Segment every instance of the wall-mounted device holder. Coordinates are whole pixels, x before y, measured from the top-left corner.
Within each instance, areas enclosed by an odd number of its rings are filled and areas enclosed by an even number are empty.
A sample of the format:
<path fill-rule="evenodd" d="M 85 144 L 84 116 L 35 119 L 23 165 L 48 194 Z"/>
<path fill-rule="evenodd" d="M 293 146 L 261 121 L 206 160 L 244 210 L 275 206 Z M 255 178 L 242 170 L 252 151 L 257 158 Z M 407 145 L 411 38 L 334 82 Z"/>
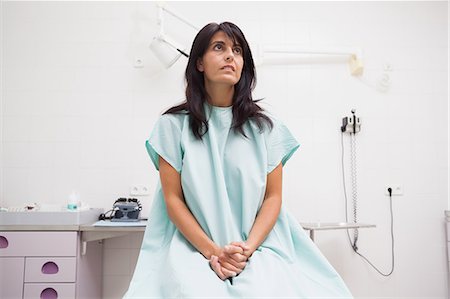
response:
<path fill-rule="evenodd" d="M 361 128 L 361 122 L 360 118 L 356 116 L 356 109 L 351 109 L 352 116 L 348 117 L 344 117 L 342 121 L 341 131 L 342 141 L 342 151 L 344 151 L 343 144 L 343 137 L 344 133 L 349 133 L 351 138 L 350 149 L 350 160 L 352 189 L 353 215 L 353 222 L 358 224 L 358 219 L 357 215 L 358 207 L 357 208 L 358 200 L 357 188 L 356 159 L 356 133 L 360 132 Z M 357 244 L 359 232 L 357 228 L 353 230 L 353 241 L 351 241 L 353 249 L 357 251 Z M 346 209 L 345 207 L 346 215 L 346 222 L 348 222 L 347 199 L 345 184 L 345 175 L 344 178 L 344 192 L 346 200 Z M 344 170 L 344 165 L 342 165 L 342 166 Z"/>
<path fill-rule="evenodd" d="M 344 160 L 344 133 L 349 133 L 350 141 L 350 170 L 351 182 L 352 204 L 353 221 L 356 225 L 358 222 L 358 197 L 357 178 L 356 155 L 356 133 L 360 132 L 361 128 L 361 119 L 355 115 L 356 109 L 351 109 L 352 117 L 344 117 L 341 128 L 342 162 L 343 188 L 345 200 L 345 219 L 347 224 L 349 222 L 347 193 Z M 392 260 L 391 269 L 389 272 L 385 273 L 379 270 L 370 260 L 360 253 L 358 246 L 359 233 L 358 228 L 353 230 L 353 239 L 350 235 L 349 229 L 347 230 L 347 234 L 349 242 L 354 252 L 362 258 L 382 276 L 390 276 L 394 270 L 394 245 L 393 214 L 392 203 L 393 187 L 387 187 L 386 190 L 390 200 L 391 224 L 391 236 L 392 240 L 391 244 Z M 397 192 L 400 196 L 402 192 L 402 187 L 396 184 Z"/>
<path fill-rule="evenodd" d="M 358 133 L 361 129 L 361 119 L 355 115 L 356 111 L 355 109 L 352 109 L 351 112 L 353 115 L 349 117 L 344 117 L 342 121 L 341 132 L 346 133 Z"/>

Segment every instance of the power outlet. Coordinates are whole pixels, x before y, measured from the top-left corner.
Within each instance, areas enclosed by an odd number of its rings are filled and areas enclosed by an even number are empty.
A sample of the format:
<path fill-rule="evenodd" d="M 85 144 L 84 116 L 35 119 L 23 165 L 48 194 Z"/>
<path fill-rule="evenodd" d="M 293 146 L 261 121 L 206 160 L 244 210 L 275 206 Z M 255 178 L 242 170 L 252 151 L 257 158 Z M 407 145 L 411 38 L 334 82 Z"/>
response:
<path fill-rule="evenodd" d="M 149 195 L 149 187 L 144 185 L 132 185 L 130 188 L 130 195 L 133 196 L 140 196 Z"/>
<path fill-rule="evenodd" d="M 135 57 L 134 60 L 134 67 L 137 68 L 143 68 L 144 66 L 144 62 L 142 58 L 140 57 Z"/>
<path fill-rule="evenodd" d="M 389 196 L 389 193 L 388 188 L 392 188 L 392 196 L 402 196 L 403 194 L 403 187 L 400 185 L 389 185 L 385 187 L 385 195 Z"/>

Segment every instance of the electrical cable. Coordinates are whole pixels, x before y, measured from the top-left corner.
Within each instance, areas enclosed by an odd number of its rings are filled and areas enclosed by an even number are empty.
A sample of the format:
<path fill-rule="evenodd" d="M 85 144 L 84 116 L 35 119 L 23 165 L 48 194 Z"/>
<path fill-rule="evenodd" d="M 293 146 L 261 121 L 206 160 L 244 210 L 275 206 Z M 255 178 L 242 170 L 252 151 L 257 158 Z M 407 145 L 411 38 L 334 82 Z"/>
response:
<path fill-rule="evenodd" d="M 357 243 L 358 235 L 356 232 L 354 235 L 354 241 L 352 242 L 348 229 L 347 230 L 347 234 L 349 242 L 354 252 L 361 257 L 381 275 L 386 277 L 391 275 L 393 273 L 395 264 L 394 245 L 394 234 L 393 227 L 394 219 L 393 215 L 392 198 L 392 189 L 388 188 L 390 203 L 391 227 L 391 247 L 392 261 L 391 268 L 390 272 L 386 274 L 382 272 L 362 254 L 358 252 L 358 248 L 356 244 Z M 348 203 L 346 187 L 345 180 L 344 157 L 344 146 L 343 137 L 344 133 L 341 131 L 341 141 L 342 159 L 341 157 L 342 165 L 342 171 L 343 183 L 345 202 L 345 217 L 347 223 L 348 221 Z M 351 158 L 352 173 L 354 169 L 355 171 L 352 175 L 353 191 L 354 191 L 353 195 L 358 194 L 353 190 L 356 189 L 356 166 L 355 139 L 354 133 L 349 133 L 352 135 L 351 146 L 352 153 Z M 357 197 L 353 197 L 354 219 L 356 223 L 356 216 Z M 355 179 L 353 179 L 353 174 L 355 177 Z M 354 230 L 357 231 L 357 229 Z"/>
<path fill-rule="evenodd" d="M 106 213 L 101 213 L 98 218 L 98 220 L 110 220 L 114 217 L 112 216 L 115 211 L 114 207 L 113 209 L 111 209 L 105 212 Z M 109 212 L 109 217 L 108 215 Z"/>
<path fill-rule="evenodd" d="M 177 48 L 176 50 L 184 56 L 188 58 L 189 58 L 189 55 L 183 51 Z"/>

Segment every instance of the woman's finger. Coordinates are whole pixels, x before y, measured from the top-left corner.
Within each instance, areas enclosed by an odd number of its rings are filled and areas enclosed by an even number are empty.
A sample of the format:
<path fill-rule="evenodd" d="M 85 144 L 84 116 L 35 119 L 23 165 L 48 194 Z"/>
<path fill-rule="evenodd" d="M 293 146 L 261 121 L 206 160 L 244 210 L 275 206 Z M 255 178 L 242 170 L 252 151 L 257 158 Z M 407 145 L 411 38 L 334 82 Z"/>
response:
<path fill-rule="evenodd" d="M 224 268 L 230 271 L 237 273 L 237 274 L 242 272 L 242 269 L 238 268 L 231 264 L 226 262 L 219 262 L 219 263 L 222 267 L 222 272 Z"/>
<path fill-rule="evenodd" d="M 222 280 L 226 280 L 227 278 L 227 277 L 222 271 L 220 266 L 217 262 L 212 265 L 213 267 L 213 269 L 217 276 Z"/>
<path fill-rule="evenodd" d="M 250 250 L 250 247 L 244 242 L 232 242 L 231 245 L 238 246 L 239 246 L 245 250 Z"/>
<path fill-rule="evenodd" d="M 222 267 L 222 269 L 221 269 L 223 274 L 228 277 L 234 277 L 238 274 L 235 272 L 234 272 Z"/>
<path fill-rule="evenodd" d="M 243 254 L 236 253 L 236 254 L 231 255 L 230 257 L 235 261 L 239 263 L 245 262 L 247 261 L 247 257 Z"/>
<path fill-rule="evenodd" d="M 211 256 L 210 263 L 211 267 L 216 274 L 221 280 L 225 280 L 227 278 L 225 275 L 222 271 L 220 264 L 219 264 L 217 256 L 213 256 L 215 255 Z"/>
<path fill-rule="evenodd" d="M 245 261 L 243 262 L 238 262 L 235 264 L 233 265 L 236 267 L 243 270 L 246 266 L 247 264 L 247 262 Z"/>
<path fill-rule="evenodd" d="M 249 245 L 248 245 L 244 242 L 231 242 L 230 245 L 234 246 L 238 246 L 242 248 L 243 252 L 240 252 L 247 257 L 245 258 L 248 259 L 251 257 L 251 256 L 253 252 L 250 247 Z"/>
<path fill-rule="evenodd" d="M 238 261 L 233 258 L 227 257 L 223 257 L 219 258 L 219 263 L 222 265 L 224 265 L 224 263 L 230 264 L 236 268 L 240 269 L 244 269 L 247 263 L 245 259 L 245 261 Z M 242 260 L 241 258 L 240 260 Z"/>
<path fill-rule="evenodd" d="M 231 245 L 228 245 L 224 246 L 224 252 L 228 254 L 232 254 L 239 253 L 243 254 L 244 250 L 243 248 L 239 246 L 233 245 L 229 244 Z"/>
<path fill-rule="evenodd" d="M 238 253 L 231 255 L 229 255 L 225 253 L 224 253 L 219 256 L 219 264 L 228 263 L 234 266 L 235 267 L 242 269 L 245 267 L 247 258 L 245 257 L 247 256 Z"/>
<path fill-rule="evenodd" d="M 218 276 L 223 280 L 224 280 L 230 277 L 234 277 L 238 274 L 236 272 L 232 271 L 229 270 L 223 267 L 222 266 L 219 262 L 219 258 L 216 256 L 213 255 L 212 254 L 210 264 L 211 262 L 211 266 Z"/>

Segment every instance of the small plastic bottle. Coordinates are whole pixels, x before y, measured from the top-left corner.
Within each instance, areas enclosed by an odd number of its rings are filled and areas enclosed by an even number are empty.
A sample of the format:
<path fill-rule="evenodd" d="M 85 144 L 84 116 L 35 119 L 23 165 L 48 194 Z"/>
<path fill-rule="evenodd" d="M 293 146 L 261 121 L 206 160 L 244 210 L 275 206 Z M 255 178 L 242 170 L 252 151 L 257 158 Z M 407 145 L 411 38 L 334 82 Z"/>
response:
<path fill-rule="evenodd" d="M 69 196 L 68 204 L 67 205 L 67 209 L 72 211 L 76 211 L 78 207 L 78 195 L 74 192 L 76 191 L 72 191 L 72 192 Z"/>

